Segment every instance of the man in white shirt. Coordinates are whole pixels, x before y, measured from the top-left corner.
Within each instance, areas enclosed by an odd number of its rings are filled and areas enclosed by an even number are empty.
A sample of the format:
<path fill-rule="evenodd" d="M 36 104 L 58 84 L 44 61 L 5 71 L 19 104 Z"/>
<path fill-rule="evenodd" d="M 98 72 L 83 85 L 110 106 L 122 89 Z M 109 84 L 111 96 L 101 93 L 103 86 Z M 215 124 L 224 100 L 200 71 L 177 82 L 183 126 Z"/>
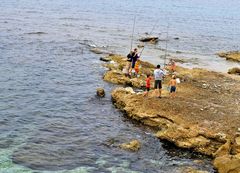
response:
<path fill-rule="evenodd" d="M 161 92 L 162 86 L 162 80 L 165 74 L 163 70 L 161 68 L 160 70 L 160 65 L 157 65 L 157 67 L 154 71 L 154 77 L 155 81 L 154 85 L 155 93 L 158 98 L 161 98 L 161 94 L 162 90 Z"/>

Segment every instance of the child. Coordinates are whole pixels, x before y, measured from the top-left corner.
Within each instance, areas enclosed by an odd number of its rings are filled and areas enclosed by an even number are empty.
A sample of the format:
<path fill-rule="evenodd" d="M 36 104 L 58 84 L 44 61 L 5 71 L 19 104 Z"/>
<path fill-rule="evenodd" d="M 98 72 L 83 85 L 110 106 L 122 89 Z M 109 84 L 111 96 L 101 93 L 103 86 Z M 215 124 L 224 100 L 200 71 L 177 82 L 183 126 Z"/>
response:
<path fill-rule="evenodd" d="M 136 75 L 138 76 L 139 70 L 140 60 L 138 59 L 135 64 L 135 69 L 134 67 Z"/>
<path fill-rule="evenodd" d="M 175 98 L 176 94 L 176 84 L 177 86 L 176 76 L 174 75 L 172 75 L 172 79 L 169 81 L 170 91 L 170 96 L 171 98 Z"/>
<path fill-rule="evenodd" d="M 148 96 L 148 93 L 150 90 L 151 77 L 150 74 L 147 74 L 146 83 L 146 92 L 145 90 L 144 96 Z"/>
<path fill-rule="evenodd" d="M 170 59 L 170 61 L 167 66 L 167 69 L 172 73 L 176 71 L 176 64 L 174 60 L 172 59 Z"/>

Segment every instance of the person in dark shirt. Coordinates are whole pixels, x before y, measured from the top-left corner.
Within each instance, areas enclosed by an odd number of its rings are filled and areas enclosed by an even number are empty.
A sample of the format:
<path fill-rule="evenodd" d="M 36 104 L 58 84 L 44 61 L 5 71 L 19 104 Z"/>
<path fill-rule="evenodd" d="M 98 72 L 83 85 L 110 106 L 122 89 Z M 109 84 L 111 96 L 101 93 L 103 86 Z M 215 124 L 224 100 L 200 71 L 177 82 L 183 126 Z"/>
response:
<path fill-rule="evenodd" d="M 127 60 L 129 65 L 129 72 L 131 75 L 132 69 L 134 69 L 136 62 L 139 58 L 138 52 L 136 51 L 138 51 L 136 47 L 134 50 L 130 52 L 127 56 Z"/>

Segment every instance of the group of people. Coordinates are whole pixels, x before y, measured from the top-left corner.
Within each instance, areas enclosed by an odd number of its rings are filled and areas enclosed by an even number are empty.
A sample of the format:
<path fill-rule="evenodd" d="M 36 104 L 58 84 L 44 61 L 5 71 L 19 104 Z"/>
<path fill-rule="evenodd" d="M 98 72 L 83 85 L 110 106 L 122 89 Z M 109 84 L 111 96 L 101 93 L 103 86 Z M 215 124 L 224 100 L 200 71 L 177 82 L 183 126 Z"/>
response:
<path fill-rule="evenodd" d="M 160 65 L 157 65 L 156 69 L 154 71 L 154 83 L 155 95 L 159 98 L 161 98 L 162 90 L 162 82 L 166 74 L 164 70 L 162 70 Z M 168 84 L 169 91 L 170 95 L 171 98 L 175 98 L 176 94 L 176 85 L 177 87 L 176 75 L 172 75 L 172 77 Z M 152 79 L 150 74 L 147 74 L 146 85 L 146 90 L 144 94 L 144 96 L 147 96 L 149 91 L 150 91 L 151 83 L 151 79 Z"/>
<path fill-rule="evenodd" d="M 130 52 L 127 56 L 127 65 L 125 70 L 126 72 L 125 74 L 129 76 L 131 76 L 131 75 L 134 70 L 134 73 L 138 74 L 139 70 L 139 65 L 138 61 L 140 57 L 137 51 L 137 48 L 134 49 L 134 50 Z M 155 93 L 156 97 L 161 98 L 162 90 L 162 82 L 164 78 L 166 75 L 165 70 L 162 70 L 160 65 L 157 65 L 155 70 L 154 71 L 153 75 L 154 77 L 154 85 Z M 176 85 L 177 87 L 176 75 L 173 74 L 168 84 L 169 88 L 170 97 L 173 98 L 176 96 Z M 169 71 L 170 73 L 174 73 L 176 69 L 176 63 L 171 59 L 167 65 L 165 69 Z M 146 83 L 146 90 L 144 94 L 144 96 L 147 96 L 149 91 L 150 91 L 151 86 L 151 82 L 152 78 L 150 74 L 147 74 Z"/>
<path fill-rule="evenodd" d="M 132 74 L 137 75 L 138 75 L 139 71 L 139 61 L 138 61 L 140 57 L 139 53 L 138 52 L 137 48 L 134 49 L 134 50 L 130 52 L 127 56 L 127 65 L 124 70 L 125 75 L 131 77 Z"/>

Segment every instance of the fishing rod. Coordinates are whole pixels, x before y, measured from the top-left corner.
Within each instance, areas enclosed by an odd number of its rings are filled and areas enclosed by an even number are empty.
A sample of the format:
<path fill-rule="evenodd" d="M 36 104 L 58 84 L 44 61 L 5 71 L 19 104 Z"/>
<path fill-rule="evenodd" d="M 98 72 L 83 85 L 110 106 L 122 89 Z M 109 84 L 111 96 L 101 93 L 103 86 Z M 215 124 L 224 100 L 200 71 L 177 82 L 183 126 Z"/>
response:
<path fill-rule="evenodd" d="M 166 42 L 165 49 L 164 62 L 164 67 L 165 69 L 166 63 L 167 52 L 168 46 L 168 42 L 169 28 L 169 24 L 168 22 L 167 29 Z"/>
<path fill-rule="evenodd" d="M 134 17 L 134 20 L 132 32 L 131 44 L 130 53 L 132 51 L 133 39 L 134 32 L 135 28 L 136 18 L 136 14 Z"/>
<path fill-rule="evenodd" d="M 153 32 L 158 23 L 159 20 L 157 20 L 152 29 L 149 35 L 152 35 Z M 146 42 L 145 44 L 144 42 L 143 48 L 140 53 L 139 56 L 140 57 L 145 47 Z"/>

